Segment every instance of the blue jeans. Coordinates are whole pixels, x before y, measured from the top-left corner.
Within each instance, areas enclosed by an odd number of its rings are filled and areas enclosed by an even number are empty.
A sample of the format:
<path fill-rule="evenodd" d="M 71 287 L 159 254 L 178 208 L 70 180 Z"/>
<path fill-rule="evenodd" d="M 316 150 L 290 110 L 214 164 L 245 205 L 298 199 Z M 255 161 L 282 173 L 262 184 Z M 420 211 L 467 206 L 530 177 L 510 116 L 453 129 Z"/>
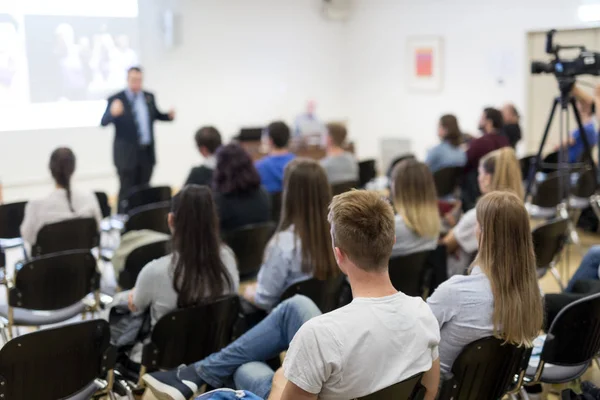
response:
<path fill-rule="evenodd" d="M 600 246 L 597 245 L 590 248 L 582 260 L 581 264 L 577 270 L 574 274 L 564 292 L 572 292 L 575 282 L 579 280 L 598 280 L 599 278 L 598 274 L 599 270 L 600 262 Z"/>
<path fill-rule="evenodd" d="M 261 397 L 266 399 L 270 393 L 272 380 L 274 373 L 263 361 L 274 358 L 287 349 L 292 339 L 301 326 L 310 319 L 321 314 L 317 306 L 308 298 L 298 295 L 281 303 L 262 321 L 235 341 L 220 351 L 194 364 L 197 373 L 202 380 L 211 386 L 217 388 L 222 386 L 233 376 L 236 388 L 250 391 Z"/>

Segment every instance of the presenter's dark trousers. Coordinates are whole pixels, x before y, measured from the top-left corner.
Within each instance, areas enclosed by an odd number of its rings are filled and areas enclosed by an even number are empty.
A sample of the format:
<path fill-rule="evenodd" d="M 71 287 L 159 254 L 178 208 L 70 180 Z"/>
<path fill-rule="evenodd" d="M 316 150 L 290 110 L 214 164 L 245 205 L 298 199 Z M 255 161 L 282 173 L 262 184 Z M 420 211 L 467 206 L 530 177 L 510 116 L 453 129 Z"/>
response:
<path fill-rule="evenodd" d="M 131 169 L 118 169 L 118 173 L 120 181 L 119 199 L 118 212 L 122 214 L 126 212 L 126 201 L 132 188 L 143 185 L 148 185 L 152 176 L 154 165 L 152 158 L 150 146 L 140 146 L 138 150 L 137 164 Z"/>

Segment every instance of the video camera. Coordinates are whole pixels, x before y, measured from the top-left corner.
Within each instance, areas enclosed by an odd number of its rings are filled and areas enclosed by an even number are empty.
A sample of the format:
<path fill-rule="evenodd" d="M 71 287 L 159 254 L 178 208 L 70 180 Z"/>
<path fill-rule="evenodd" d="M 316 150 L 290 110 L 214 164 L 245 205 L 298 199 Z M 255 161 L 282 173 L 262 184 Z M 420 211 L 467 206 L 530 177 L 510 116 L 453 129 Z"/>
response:
<path fill-rule="evenodd" d="M 600 53 L 590 52 L 583 45 L 566 46 L 554 45 L 553 41 L 556 30 L 550 30 L 547 34 L 546 49 L 546 53 L 554 55 L 555 59 L 549 62 L 537 61 L 532 61 L 531 66 L 531 74 L 554 73 L 557 78 L 565 78 L 574 77 L 580 75 L 587 75 L 600 76 Z M 576 59 L 566 60 L 560 59 L 559 52 L 568 49 L 579 49 L 580 52 Z"/>

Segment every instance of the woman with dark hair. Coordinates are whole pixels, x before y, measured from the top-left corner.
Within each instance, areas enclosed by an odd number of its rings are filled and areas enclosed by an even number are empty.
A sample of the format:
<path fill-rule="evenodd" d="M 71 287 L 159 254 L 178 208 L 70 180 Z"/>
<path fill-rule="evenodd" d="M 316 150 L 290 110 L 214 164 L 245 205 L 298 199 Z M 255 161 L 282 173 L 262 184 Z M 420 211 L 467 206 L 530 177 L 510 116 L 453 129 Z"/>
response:
<path fill-rule="evenodd" d="M 21 228 L 21 235 L 25 242 L 29 244 L 35 243 L 39 230 L 45 225 L 69 219 L 91 217 L 96 218 L 99 227 L 102 215 L 95 193 L 75 190 L 71 189 L 71 179 L 76 167 L 76 158 L 70 148 L 62 147 L 53 151 L 50 158 L 49 167 L 52 176 L 55 182 L 55 190 L 45 198 L 29 201 L 26 206 L 24 218 Z"/>
<path fill-rule="evenodd" d="M 334 277 L 338 272 L 332 250 L 330 228 L 327 221 L 328 207 L 332 197 L 330 188 L 325 171 L 317 162 L 305 159 L 295 159 L 286 166 L 284 176 L 284 186 L 281 218 L 276 232 L 265 250 L 264 262 L 259 272 L 256 284 L 247 287 L 244 297 L 259 307 L 268 310 L 276 304 L 286 288 L 295 283 L 312 277 L 323 280 Z"/>
<path fill-rule="evenodd" d="M 438 136 L 441 140 L 441 143 L 429 150 L 425 162 L 429 167 L 432 173 L 444 168 L 451 167 L 463 167 L 466 163 L 466 153 L 460 149 L 462 134 L 459 127 L 457 119 L 454 115 L 448 114 L 440 118 L 438 129 Z"/>
<path fill-rule="evenodd" d="M 135 287 L 129 293 L 129 306 L 132 311 L 150 310 L 152 327 L 164 315 L 176 309 L 195 306 L 226 294 L 238 292 L 239 278 L 235 256 L 230 248 L 221 243 L 215 206 L 210 189 L 206 186 L 188 185 L 172 199 L 168 222 L 172 235 L 172 254 L 163 257 L 151 262 L 144 267 L 138 276 Z"/>
<path fill-rule="evenodd" d="M 270 218 L 270 200 L 268 194 L 261 188 L 260 177 L 248 153 L 238 144 L 227 144 L 218 150 L 216 156 L 216 166 L 213 178 L 213 188 L 215 195 L 215 201 L 219 213 L 221 230 L 226 232 L 247 225 L 267 222 Z"/>

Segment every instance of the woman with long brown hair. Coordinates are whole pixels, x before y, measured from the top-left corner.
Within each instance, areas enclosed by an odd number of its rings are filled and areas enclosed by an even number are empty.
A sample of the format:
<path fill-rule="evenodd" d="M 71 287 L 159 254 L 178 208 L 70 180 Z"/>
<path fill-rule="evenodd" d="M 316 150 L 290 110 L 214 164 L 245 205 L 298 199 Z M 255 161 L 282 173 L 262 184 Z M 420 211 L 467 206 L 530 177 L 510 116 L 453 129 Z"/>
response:
<path fill-rule="evenodd" d="M 466 163 L 466 153 L 460 147 L 462 140 L 462 133 L 459 127 L 457 118 L 453 115 L 447 114 L 440 117 L 438 128 L 438 136 L 441 141 L 438 145 L 432 148 L 428 151 L 425 163 L 427 164 L 432 172 L 448 167 L 463 167 Z"/>
<path fill-rule="evenodd" d="M 498 190 L 514 192 L 523 202 L 524 194 L 520 165 L 513 148 L 506 147 L 489 153 L 481 159 L 478 174 L 478 183 L 481 193 L 485 194 Z M 472 209 L 465 213 L 456 225 L 442 240 L 450 256 L 448 260 L 448 274 L 451 275 L 463 273 L 477 250 L 478 244 L 475 233 L 476 219 L 476 210 Z"/>
<path fill-rule="evenodd" d="M 287 287 L 296 282 L 312 277 L 323 280 L 331 278 L 337 274 L 337 268 L 332 250 L 330 230 L 327 220 L 328 206 L 332 196 L 325 172 L 317 162 L 305 159 L 297 159 L 290 162 L 286 167 L 284 175 L 284 186 L 281 218 L 276 233 L 269 243 L 265 252 L 264 262 L 258 275 L 257 283 L 248 287 L 244 297 L 261 308 L 269 310 L 274 306 Z"/>
<path fill-rule="evenodd" d="M 426 164 L 413 159 L 407 159 L 395 165 L 392 175 L 392 200 L 396 213 L 395 221 L 396 227 L 396 242 L 393 249 L 393 255 L 401 255 L 428 250 L 432 250 L 436 248 L 441 227 L 441 223 L 438 210 L 436 190 L 432 174 Z"/>
<path fill-rule="evenodd" d="M 476 228 L 479 251 L 468 275 L 455 276 L 440 285 L 427 301 L 439 322 L 441 331 L 440 354 L 441 369 L 443 374 L 449 372 L 455 359 L 466 345 L 481 338 L 493 335 L 515 345 L 531 347 L 542 326 L 543 318 L 541 295 L 537 284 L 536 265 L 528 214 L 523 204 L 522 198 L 513 193 L 505 191 L 496 191 L 488 194 L 479 200 L 476 209 Z"/>

